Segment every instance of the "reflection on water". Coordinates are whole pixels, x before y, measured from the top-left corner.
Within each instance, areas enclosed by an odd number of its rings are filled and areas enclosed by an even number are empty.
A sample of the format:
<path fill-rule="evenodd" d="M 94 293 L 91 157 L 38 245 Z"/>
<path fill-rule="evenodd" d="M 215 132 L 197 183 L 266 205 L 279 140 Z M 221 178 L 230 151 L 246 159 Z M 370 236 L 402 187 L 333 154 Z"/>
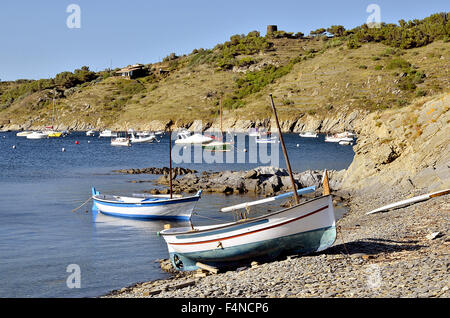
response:
<path fill-rule="evenodd" d="M 103 193 L 128 195 L 134 193 L 140 193 L 155 186 L 150 182 L 160 176 L 146 175 L 123 175 L 111 172 L 116 169 L 168 166 L 168 140 L 166 136 L 158 143 L 125 147 L 111 147 L 109 139 L 87 137 L 82 133 L 74 133 L 65 138 L 34 140 L 16 137 L 14 132 L 0 133 L 0 190 L 2 197 L 0 208 L 0 297 L 83 297 L 96 296 L 142 281 L 166 278 L 169 274 L 163 273 L 155 259 L 168 258 L 167 247 L 163 238 L 155 234 L 169 222 L 172 227 L 187 226 L 188 222 L 147 221 L 118 218 L 95 213 L 88 204 L 74 212 L 72 211 L 90 198 L 92 185 Z M 354 155 L 351 147 L 325 143 L 322 136 L 316 139 L 299 137 L 295 134 L 286 134 L 285 140 L 294 172 L 310 169 L 343 169 L 348 167 Z M 217 224 L 234 221 L 233 213 L 220 213 L 220 208 L 262 198 L 250 195 L 236 195 L 208 194 L 204 193 L 197 205 L 192 220 L 193 225 Z M 234 158 L 244 155 L 245 163 L 186 163 L 179 165 L 189 169 L 218 171 L 225 170 L 249 170 L 262 164 L 249 162 L 249 152 L 243 154 L 242 149 L 235 149 Z M 69 274 L 66 270 L 70 264 L 79 265 L 81 272 L 81 288 L 69 289 L 66 283 Z M 279 209 L 282 202 L 275 201 L 267 205 L 252 207 L 250 216 L 254 217 Z M 244 139 L 247 147 L 251 146 L 247 135 Z M 342 212 L 337 207 L 336 212 L 338 218 Z M 132 183 L 132 180 L 149 181 Z"/>

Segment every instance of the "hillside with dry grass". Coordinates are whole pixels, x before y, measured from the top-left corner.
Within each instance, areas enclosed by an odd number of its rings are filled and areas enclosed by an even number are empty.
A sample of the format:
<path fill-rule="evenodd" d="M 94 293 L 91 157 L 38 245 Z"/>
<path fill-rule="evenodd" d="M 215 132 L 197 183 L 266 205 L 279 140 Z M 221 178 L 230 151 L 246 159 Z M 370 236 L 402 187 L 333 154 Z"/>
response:
<path fill-rule="evenodd" d="M 329 34 L 315 30 L 307 37 L 282 31 L 262 37 L 258 32 L 232 36 L 229 41 L 207 50 L 199 49 L 181 57 L 171 54 L 159 63 L 145 65 L 146 75 L 133 79 L 120 78 L 112 69 L 94 74 L 86 67 L 79 70 L 58 74 L 55 79 L 32 81 L 0 82 L 0 125 L 5 129 L 18 129 L 39 128 L 50 124 L 54 98 L 57 118 L 56 123 L 60 129 L 117 128 L 149 129 L 162 126 L 171 120 L 178 126 L 189 127 L 197 119 L 214 126 L 217 122 L 220 100 L 224 107 L 225 127 L 239 128 L 236 121 L 245 121 L 247 126 L 271 117 L 270 105 L 267 95 L 272 93 L 278 106 L 280 119 L 291 124 L 283 126 L 285 130 L 292 130 L 299 118 L 321 120 L 335 116 L 348 116 L 356 111 L 365 114 L 388 109 L 404 108 L 418 98 L 449 92 L 449 65 L 450 51 L 447 13 L 425 21 L 442 27 L 430 33 L 428 42 L 416 42 L 422 30 L 418 21 L 398 28 L 388 24 L 376 32 L 363 27 L 343 32 L 338 28 L 329 28 Z M 395 42 L 384 34 L 403 27 L 416 31 L 407 37 L 399 35 L 400 42 Z"/>

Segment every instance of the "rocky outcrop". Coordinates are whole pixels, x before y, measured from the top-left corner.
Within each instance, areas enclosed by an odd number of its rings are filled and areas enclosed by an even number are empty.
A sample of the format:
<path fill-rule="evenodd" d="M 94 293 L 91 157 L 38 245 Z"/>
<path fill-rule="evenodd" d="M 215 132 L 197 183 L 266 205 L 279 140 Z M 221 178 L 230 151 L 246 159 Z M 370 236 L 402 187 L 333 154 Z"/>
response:
<path fill-rule="evenodd" d="M 449 112 L 450 96 L 446 94 L 441 96 L 419 100 L 415 103 L 405 108 L 373 113 L 369 115 L 358 124 L 358 143 L 354 146 L 355 157 L 352 163 L 343 176 L 342 182 L 338 187 L 342 189 L 351 189 L 361 191 L 380 191 L 380 187 L 387 188 L 401 188 L 410 193 L 417 190 L 431 191 L 450 187 L 450 116 Z"/>
<path fill-rule="evenodd" d="M 171 170 L 167 167 L 160 168 L 152 167 L 147 167 L 149 168 L 135 169 L 127 169 L 113 170 L 113 172 L 121 173 L 126 174 L 149 174 L 164 175 L 168 175 L 170 171 Z M 195 173 L 198 171 L 180 167 L 176 167 L 171 169 L 174 176 L 189 174 Z"/>
<path fill-rule="evenodd" d="M 273 167 L 260 167 L 247 171 L 202 172 L 200 175 L 194 173 L 190 173 L 180 178 L 174 178 L 173 183 L 173 190 L 178 193 L 185 192 L 192 193 L 201 189 L 206 192 L 222 193 L 228 194 L 250 193 L 268 196 L 272 196 L 277 194 L 291 191 L 292 189 L 290 178 L 286 169 Z M 293 173 L 297 188 L 312 186 L 320 187 L 323 171 L 311 170 L 300 173 Z M 331 187 L 339 182 L 343 172 L 331 171 L 329 174 Z M 169 185 L 169 177 L 166 175 L 159 178 L 157 183 L 163 185 Z"/>

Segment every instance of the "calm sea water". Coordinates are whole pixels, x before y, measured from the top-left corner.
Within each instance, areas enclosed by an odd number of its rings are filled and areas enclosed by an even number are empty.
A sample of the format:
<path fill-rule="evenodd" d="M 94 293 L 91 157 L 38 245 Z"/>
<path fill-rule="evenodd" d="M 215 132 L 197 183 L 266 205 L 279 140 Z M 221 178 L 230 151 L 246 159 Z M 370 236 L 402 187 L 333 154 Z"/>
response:
<path fill-rule="evenodd" d="M 133 145 L 132 147 L 112 147 L 108 138 L 86 137 L 84 133 L 74 133 L 64 138 L 32 140 L 16 136 L 15 132 L 0 133 L 0 192 L 1 196 L 0 213 L 0 297 L 89 297 L 98 296 L 137 282 L 166 278 L 169 274 L 163 273 L 155 260 L 169 257 L 164 239 L 156 235 L 167 221 L 139 221 L 110 217 L 95 213 L 89 203 L 76 211 L 72 212 L 90 197 L 90 190 L 93 185 L 103 193 L 120 194 L 130 194 L 156 187 L 150 182 L 133 183 L 132 180 L 151 181 L 158 177 L 146 175 L 121 175 L 111 172 L 115 169 L 155 167 L 168 166 L 168 137 L 164 136 L 159 143 Z M 324 142 L 323 135 L 317 139 L 301 138 L 296 134 L 284 135 L 293 171 L 303 171 L 309 169 L 343 169 L 348 167 L 354 156 L 352 147 Z M 198 204 L 192 220 L 194 224 L 206 224 L 230 221 L 233 216 L 218 212 L 219 208 L 255 199 L 246 195 L 229 196 L 214 194 L 204 194 Z M 259 162 L 254 163 L 251 156 L 253 144 L 248 136 L 236 135 L 235 139 L 245 140 L 245 146 L 234 150 L 234 162 L 242 155 L 245 161 L 238 163 L 198 163 L 182 163 L 177 165 L 198 170 L 245 170 L 264 165 Z M 69 264 L 76 264 L 80 267 L 81 288 L 68 288 L 67 280 L 73 271 L 67 271 Z M 279 155 L 280 166 L 285 167 L 281 149 Z M 187 223 L 172 223 L 172 226 L 185 226 Z M 256 215 L 268 210 L 257 208 Z M 248 149 L 247 153 L 242 152 L 244 147 Z M 275 205 L 267 208 L 277 209 Z"/>

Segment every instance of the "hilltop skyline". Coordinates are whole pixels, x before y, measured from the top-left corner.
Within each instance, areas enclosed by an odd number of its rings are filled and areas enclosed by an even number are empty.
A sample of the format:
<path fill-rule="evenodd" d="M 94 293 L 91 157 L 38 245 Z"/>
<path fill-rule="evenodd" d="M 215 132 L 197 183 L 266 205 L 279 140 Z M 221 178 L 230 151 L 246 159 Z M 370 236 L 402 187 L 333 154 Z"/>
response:
<path fill-rule="evenodd" d="M 319 6 L 315 3 L 288 0 L 275 3 L 267 1 L 229 1 L 225 3 L 213 3 L 205 1 L 196 1 L 192 3 L 173 1 L 170 7 L 160 1 L 148 1 L 138 0 L 130 2 L 111 3 L 103 0 L 93 3 L 85 0 L 57 1 L 47 1 L 43 3 L 30 3 L 21 0 L 2 4 L 0 14 L 0 33 L 3 45 L 0 51 L 0 80 L 6 80 L 50 78 L 63 71 L 71 71 L 84 65 L 95 71 L 100 71 L 110 67 L 114 68 L 136 63 L 156 63 L 172 52 L 178 55 L 189 54 L 196 48 L 211 48 L 228 40 L 231 35 L 246 33 L 255 30 L 265 34 L 267 25 L 272 24 L 278 25 L 279 30 L 308 33 L 313 30 L 338 24 L 350 28 L 364 24 L 371 13 L 366 10 L 371 3 L 380 6 L 381 22 L 396 23 L 400 20 L 420 19 L 437 12 L 447 11 L 446 4 L 443 0 L 431 0 L 427 2 L 396 1 L 392 3 L 388 1 L 346 1 L 344 5 L 325 0 Z M 80 9 L 80 28 L 69 28 L 67 21 L 72 11 L 66 12 L 70 4 L 78 5 Z"/>

